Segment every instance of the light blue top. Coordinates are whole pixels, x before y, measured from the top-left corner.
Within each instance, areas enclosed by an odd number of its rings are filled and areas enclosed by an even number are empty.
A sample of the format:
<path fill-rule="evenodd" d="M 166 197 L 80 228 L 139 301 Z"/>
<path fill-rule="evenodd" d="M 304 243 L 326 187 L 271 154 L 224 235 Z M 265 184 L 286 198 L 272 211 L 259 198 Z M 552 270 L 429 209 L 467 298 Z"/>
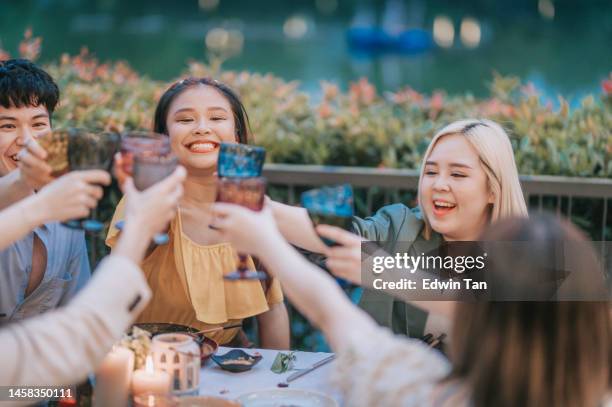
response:
<path fill-rule="evenodd" d="M 0 251 L 0 325 L 12 321 L 18 321 L 36 315 L 65 304 L 72 298 L 79 289 L 83 287 L 90 278 L 91 274 L 86 245 L 83 231 L 72 230 L 57 223 L 50 223 L 36 229 L 21 240 Z M 39 237 L 47 251 L 47 263 L 44 276 L 40 284 L 29 296 L 25 298 L 25 293 L 32 268 L 32 253 L 34 232 Z"/>

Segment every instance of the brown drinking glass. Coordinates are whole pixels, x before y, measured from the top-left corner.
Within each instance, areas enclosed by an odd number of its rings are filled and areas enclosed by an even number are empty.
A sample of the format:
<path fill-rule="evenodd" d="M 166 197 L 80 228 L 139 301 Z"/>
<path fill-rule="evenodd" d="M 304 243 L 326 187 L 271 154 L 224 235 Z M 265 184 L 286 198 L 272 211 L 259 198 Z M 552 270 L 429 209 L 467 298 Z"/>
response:
<path fill-rule="evenodd" d="M 255 211 L 261 211 L 263 207 L 266 188 L 266 179 L 262 177 L 242 178 L 224 177 L 226 178 L 219 178 L 217 184 L 217 192 L 216 201 L 240 205 Z M 269 278 L 264 271 L 255 271 L 249 270 L 247 262 L 249 256 L 239 253 L 238 258 L 237 270 L 224 276 L 225 279 L 230 280 L 256 279 L 261 280 Z"/>

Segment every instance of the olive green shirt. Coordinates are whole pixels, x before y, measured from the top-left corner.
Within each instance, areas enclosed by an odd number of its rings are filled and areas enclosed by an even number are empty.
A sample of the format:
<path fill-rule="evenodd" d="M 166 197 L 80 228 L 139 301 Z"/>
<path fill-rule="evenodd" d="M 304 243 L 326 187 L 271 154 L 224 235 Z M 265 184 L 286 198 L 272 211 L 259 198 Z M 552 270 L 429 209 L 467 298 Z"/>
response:
<path fill-rule="evenodd" d="M 377 242 L 381 248 L 390 254 L 394 254 L 400 251 L 405 252 L 407 245 L 409 255 L 416 255 L 436 249 L 442 241 L 440 234 L 432 233 L 431 239 L 427 240 L 423 236 L 424 224 L 419 208 L 412 209 L 402 204 L 392 204 L 382 208 L 372 216 L 364 219 L 356 217 L 352 220 L 354 232 L 369 241 Z M 380 290 L 364 289 L 359 305 L 363 309 L 375 319 L 380 325 L 388 327 L 396 334 L 404 334 L 418 339 L 423 336 L 428 313 L 419 308 L 396 299 Z"/>

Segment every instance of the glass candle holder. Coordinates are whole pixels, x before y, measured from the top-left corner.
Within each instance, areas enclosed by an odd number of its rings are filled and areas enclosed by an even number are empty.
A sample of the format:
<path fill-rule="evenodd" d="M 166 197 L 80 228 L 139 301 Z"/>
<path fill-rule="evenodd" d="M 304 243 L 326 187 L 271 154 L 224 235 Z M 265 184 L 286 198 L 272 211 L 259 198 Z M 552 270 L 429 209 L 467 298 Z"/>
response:
<path fill-rule="evenodd" d="M 164 371 L 170 375 L 172 392 L 177 396 L 190 395 L 198 395 L 199 387 L 201 361 L 200 348 L 191 335 L 180 333 L 169 333 L 154 336 L 152 342 L 152 351 L 155 368 Z"/>

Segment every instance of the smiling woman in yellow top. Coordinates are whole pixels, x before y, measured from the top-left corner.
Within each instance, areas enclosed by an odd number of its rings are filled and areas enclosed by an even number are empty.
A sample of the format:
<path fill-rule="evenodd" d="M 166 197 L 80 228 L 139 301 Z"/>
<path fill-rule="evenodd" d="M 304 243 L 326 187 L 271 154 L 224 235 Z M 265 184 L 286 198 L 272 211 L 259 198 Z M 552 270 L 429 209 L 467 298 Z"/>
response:
<path fill-rule="evenodd" d="M 260 346 L 278 349 L 289 349 L 289 322 L 280 285 L 277 280 L 260 283 L 256 280 L 227 281 L 222 278 L 236 268 L 236 252 L 230 244 L 221 240 L 219 234 L 208 227 L 212 220 L 210 208 L 216 197 L 216 167 L 220 142 L 248 143 L 248 119 L 242 103 L 233 91 L 219 82 L 206 78 L 189 78 L 173 84 L 162 96 L 155 111 L 154 132 L 170 136 L 171 149 L 188 172 L 177 217 L 170 223 L 170 243 L 154 247 L 141 264 L 153 293 L 152 300 L 136 322 L 164 322 L 188 325 L 199 330 L 237 323 L 248 317 L 257 316 Z M 209 335 L 222 344 L 237 344 L 239 329 L 227 329 Z M 106 241 L 112 248 L 119 232 L 113 225 L 123 218 L 123 199 L 116 209 Z M 255 267 L 250 259 L 250 268 Z"/>

